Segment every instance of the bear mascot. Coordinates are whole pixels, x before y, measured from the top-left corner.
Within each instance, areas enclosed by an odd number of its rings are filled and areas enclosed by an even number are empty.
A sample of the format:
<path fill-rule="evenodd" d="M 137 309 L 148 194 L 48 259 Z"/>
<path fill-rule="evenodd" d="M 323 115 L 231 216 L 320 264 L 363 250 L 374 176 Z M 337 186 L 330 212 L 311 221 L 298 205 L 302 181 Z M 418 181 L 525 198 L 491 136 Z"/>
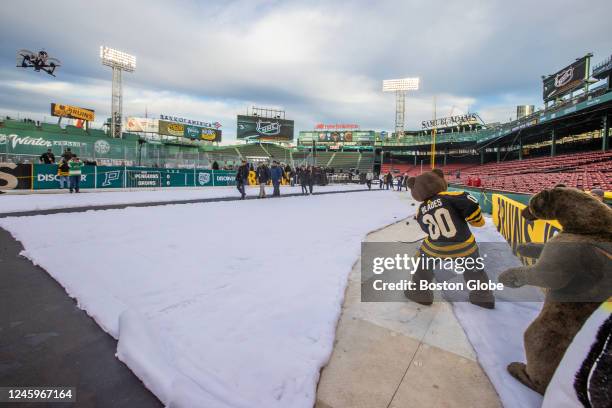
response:
<path fill-rule="evenodd" d="M 480 256 L 478 247 L 469 226 L 481 227 L 485 224 L 478 201 L 467 192 L 459 191 L 446 191 L 448 186 L 443 173 L 438 168 L 417 176 L 408 178 L 406 185 L 411 189 L 411 196 L 417 201 L 421 202 L 415 217 L 421 228 L 428 235 L 423 241 L 417 254 L 425 260 L 431 258 L 445 259 L 452 258 L 461 258 L 473 266 L 465 270 L 463 277 L 466 282 L 479 282 L 483 284 L 489 281 L 483 264 L 478 262 Z M 410 289 L 405 291 L 405 296 L 418 303 L 425 305 L 431 305 L 434 299 L 433 290 L 421 289 L 421 282 L 425 281 L 431 283 L 434 278 L 434 270 L 420 265 L 415 272 L 412 279 L 416 284 L 417 289 Z M 495 305 L 495 298 L 489 289 L 474 289 L 469 292 L 469 301 L 475 305 L 485 308 L 493 309 Z"/>
<path fill-rule="evenodd" d="M 527 363 L 513 362 L 507 368 L 510 374 L 523 384 L 541 394 L 545 393 L 547 387 L 569 344 L 588 318 L 612 293 L 612 209 L 588 194 L 576 189 L 558 186 L 551 189 L 542 191 L 533 196 L 521 214 L 527 219 L 558 220 L 563 230 L 544 244 L 532 243 L 521 245 L 517 248 L 520 255 L 538 259 L 534 265 L 511 268 L 500 274 L 499 281 L 507 287 L 516 288 L 526 285 L 542 287 L 546 295 L 542 309 L 524 333 L 524 345 Z"/>

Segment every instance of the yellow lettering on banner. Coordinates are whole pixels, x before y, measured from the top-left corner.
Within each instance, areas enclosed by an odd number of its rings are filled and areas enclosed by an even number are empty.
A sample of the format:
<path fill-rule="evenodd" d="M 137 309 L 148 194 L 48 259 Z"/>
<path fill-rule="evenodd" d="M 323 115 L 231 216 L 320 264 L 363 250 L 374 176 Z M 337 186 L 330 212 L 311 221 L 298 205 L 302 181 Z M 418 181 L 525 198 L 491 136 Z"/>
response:
<path fill-rule="evenodd" d="M 69 105 L 55 104 L 54 103 L 53 108 L 52 115 L 60 117 L 67 117 L 77 119 L 81 119 L 87 121 L 92 121 L 95 119 L 95 115 L 94 111 L 87 109 Z"/>
<path fill-rule="evenodd" d="M 493 221 L 501 235 L 505 238 L 512 248 L 515 255 L 517 246 L 524 243 L 542 243 L 546 242 L 555 234 L 563 229 L 557 221 L 536 220 L 531 221 L 524 218 L 520 212 L 527 206 L 500 194 L 492 194 L 492 215 Z M 534 263 L 536 259 L 519 257 L 522 262 L 528 265 Z"/>
<path fill-rule="evenodd" d="M 248 184 L 251 185 L 257 185 L 257 181 L 256 172 L 251 170 L 250 172 L 249 170 L 248 180 Z"/>

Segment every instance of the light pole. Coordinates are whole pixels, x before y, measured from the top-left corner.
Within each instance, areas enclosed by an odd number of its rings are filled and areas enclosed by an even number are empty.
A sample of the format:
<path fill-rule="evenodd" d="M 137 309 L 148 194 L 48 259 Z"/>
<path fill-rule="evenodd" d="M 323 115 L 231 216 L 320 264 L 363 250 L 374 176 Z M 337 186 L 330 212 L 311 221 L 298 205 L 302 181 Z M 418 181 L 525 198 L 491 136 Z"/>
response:
<path fill-rule="evenodd" d="M 121 138 L 122 120 L 122 71 L 133 72 L 136 66 L 136 60 L 135 56 L 104 46 L 100 46 L 100 56 L 102 64 L 112 68 L 112 91 L 111 114 L 111 136 L 115 138 Z"/>
<path fill-rule="evenodd" d="M 418 90 L 420 80 L 417 76 L 413 78 L 394 79 L 388 80 L 383 80 L 383 92 L 395 92 L 396 96 L 395 130 L 396 136 L 398 139 L 404 135 L 405 113 L 405 99 L 407 91 Z"/>

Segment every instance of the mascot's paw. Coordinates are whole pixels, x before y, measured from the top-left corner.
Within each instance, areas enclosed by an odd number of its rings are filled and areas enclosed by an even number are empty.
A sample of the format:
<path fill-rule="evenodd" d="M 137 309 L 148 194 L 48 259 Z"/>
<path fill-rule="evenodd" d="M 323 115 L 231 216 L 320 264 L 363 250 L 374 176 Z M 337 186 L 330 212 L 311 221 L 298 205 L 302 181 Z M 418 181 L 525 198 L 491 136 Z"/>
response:
<path fill-rule="evenodd" d="M 534 243 L 524 243 L 526 244 L 521 244 L 517 246 L 517 250 L 518 254 L 525 257 L 534 258 L 539 258 L 544 248 L 544 244 Z"/>
<path fill-rule="evenodd" d="M 526 364 L 518 362 L 511 362 L 507 367 L 508 372 L 515 378 L 524 385 L 533 390 L 541 394 L 542 393 L 538 388 L 531 380 L 528 375 L 526 371 Z"/>
<path fill-rule="evenodd" d="M 498 280 L 507 287 L 514 288 L 518 288 L 524 286 L 526 283 L 525 277 L 520 268 L 511 268 L 500 274 Z"/>

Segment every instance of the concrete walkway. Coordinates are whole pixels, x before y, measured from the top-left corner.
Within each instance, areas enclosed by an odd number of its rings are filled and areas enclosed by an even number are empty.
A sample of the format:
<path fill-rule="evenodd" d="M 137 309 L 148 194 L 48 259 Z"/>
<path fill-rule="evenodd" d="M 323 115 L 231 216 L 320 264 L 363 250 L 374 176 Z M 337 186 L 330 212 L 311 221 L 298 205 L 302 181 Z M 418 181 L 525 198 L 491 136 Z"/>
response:
<path fill-rule="evenodd" d="M 447 408 L 480 407 L 487 408 L 502 407 L 498 397 L 488 378 L 476 360 L 475 354 L 449 303 L 438 299 L 430 308 L 409 301 L 403 302 L 368 303 L 361 302 L 360 262 L 356 262 L 350 275 L 341 317 L 337 329 L 334 351 L 329 363 L 322 371 L 317 393 L 317 408 Z M 416 222 L 410 218 L 368 235 L 366 242 L 378 242 L 413 241 L 423 236 Z"/>

